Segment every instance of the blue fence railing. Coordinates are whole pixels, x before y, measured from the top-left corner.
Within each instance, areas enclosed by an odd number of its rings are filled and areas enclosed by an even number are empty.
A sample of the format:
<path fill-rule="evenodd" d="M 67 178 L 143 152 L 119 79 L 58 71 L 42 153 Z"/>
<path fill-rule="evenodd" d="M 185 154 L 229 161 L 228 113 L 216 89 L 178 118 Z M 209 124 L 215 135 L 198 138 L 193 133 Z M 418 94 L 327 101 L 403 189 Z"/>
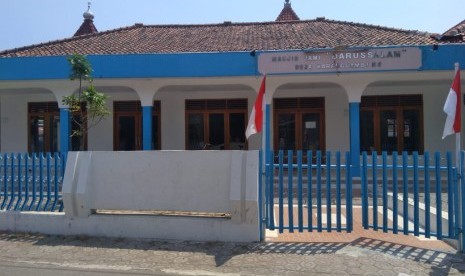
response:
<path fill-rule="evenodd" d="M 59 153 L 55 153 L 9 154 L 8 153 L 0 155 L 0 209 L 5 210 L 28 211 L 63 211 L 62 190 L 63 179 L 66 159 L 64 155 Z"/>
<path fill-rule="evenodd" d="M 454 159 L 451 153 L 443 155 L 435 152 L 432 156 L 427 152 L 421 155 L 416 152 L 399 154 L 395 152 L 388 155 L 385 151 L 381 154 L 362 152 L 361 157 L 360 177 L 351 175 L 350 153 L 346 153 L 344 157 L 338 152 L 267 151 L 265 155 L 265 180 L 262 184 L 264 190 L 263 201 L 263 221 L 267 229 L 292 232 L 297 231 L 353 231 L 354 205 L 358 205 L 361 227 L 378 231 L 419 236 L 456 239 L 461 231 L 460 220 L 465 221 L 465 204 L 459 202 L 459 192 L 465 197 L 465 189 L 459 190 L 460 180 L 465 181 L 465 165 L 458 169 L 453 163 Z M 465 161 L 465 152 L 461 152 L 461 159 Z"/>
<path fill-rule="evenodd" d="M 321 152 L 283 151 L 277 152 L 277 156 L 272 150 L 268 156 L 266 165 L 265 198 L 265 217 L 266 227 L 271 230 L 278 229 L 281 234 L 285 229 L 290 232 L 317 231 L 352 231 L 352 187 L 350 173 L 350 156 L 347 152 L 344 159 L 338 151 L 334 156 L 328 151 L 324 156 Z"/>
<path fill-rule="evenodd" d="M 362 222 L 364 229 L 372 229 L 387 232 L 419 235 L 423 235 L 427 238 L 431 237 L 457 239 L 459 228 L 458 218 L 459 210 L 458 193 L 458 169 L 453 165 L 451 152 L 443 156 L 436 152 L 432 158 L 427 151 L 421 156 L 416 152 L 410 155 L 405 152 L 399 155 L 395 152 L 389 157 L 385 151 L 380 155 L 373 153 L 369 156 L 365 151 L 362 155 Z"/>

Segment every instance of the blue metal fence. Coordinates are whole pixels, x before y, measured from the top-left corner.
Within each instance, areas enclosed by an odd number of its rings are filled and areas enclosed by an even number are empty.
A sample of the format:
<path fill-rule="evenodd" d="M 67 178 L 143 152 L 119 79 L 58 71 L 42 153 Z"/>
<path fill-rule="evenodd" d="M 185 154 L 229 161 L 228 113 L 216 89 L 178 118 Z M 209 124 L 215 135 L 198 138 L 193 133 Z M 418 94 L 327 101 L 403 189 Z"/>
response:
<path fill-rule="evenodd" d="M 63 176 L 64 176 L 66 156 L 59 153 L 50 153 L 16 154 L 13 153 L 0 155 L 0 209 L 5 210 L 28 211 L 63 211 L 62 190 Z"/>
<path fill-rule="evenodd" d="M 465 197 L 465 189 L 459 190 L 460 178 L 465 184 L 465 166 L 462 160 L 460 171 L 454 166 L 451 153 L 444 154 L 436 153 L 431 157 L 427 151 L 422 156 L 416 152 L 399 154 L 395 152 L 389 155 L 385 151 L 379 156 L 375 151 L 371 154 L 362 153 L 361 160 L 360 177 L 355 177 L 351 174 L 350 153 L 345 153 L 345 158 L 341 158 L 341 153 L 323 152 L 282 151 L 276 152 L 266 151 L 265 169 L 263 221 L 267 229 L 292 232 L 297 231 L 345 231 L 349 232 L 353 230 L 353 205 L 355 201 L 361 206 L 362 228 L 398 234 L 413 234 L 417 236 L 457 239 L 460 232 L 459 220 L 465 221 L 465 204 L 459 202 L 459 191 Z M 461 159 L 465 161 L 465 152 L 461 152 Z M 342 223 L 345 217 L 346 223 Z"/>
<path fill-rule="evenodd" d="M 280 151 L 275 156 L 272 150 L 267 157 L 265 169 L 265 222 L 267 228 L 273 230 L 278 229 L 281 234 L 285 229 L 290 232 L 317 231 L 352 231 L 352 189 L 350 173 L 350 156 L 348 152 L 343 159 L 338 151 L 333 157 L 329 151 L 323 156 L 322 152 Z"/>
<path fill-rule="evenodd" d="M 459 209 L 458 196 L 458 173 L 457 168 L 453 166 L 451 153 L 447 153 L 444 158 L 440 153 L 435 153 L 432 159 L 427 151 L 421 156 L 416 152 L 410 155 L 404 152 L 400 156 L 395 152 L 389 157 L 385 151 L 379 156 L 374 152 L 369 156 L 365 151 L 362 155 L 362 168 L 361 172 L 362 190 L 362 224 L 365 229 L 381 230 L 387 232 L 420 235 L 430 238 L 431 237 L 457 239 L 459 225 L 458 220 Z M 404 221 L 399 223 L 399 218 Z"/>

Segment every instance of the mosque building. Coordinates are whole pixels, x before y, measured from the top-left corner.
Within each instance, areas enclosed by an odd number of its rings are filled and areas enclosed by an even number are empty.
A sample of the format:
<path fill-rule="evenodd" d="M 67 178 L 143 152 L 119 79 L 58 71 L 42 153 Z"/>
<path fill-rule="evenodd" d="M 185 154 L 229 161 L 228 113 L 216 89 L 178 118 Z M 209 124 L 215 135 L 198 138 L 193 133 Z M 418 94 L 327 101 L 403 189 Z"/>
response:
<path fill-rule="evenodd" d="M 87 150 L 106 151 L 151 150 L 237 150 L 260 149 L 262 135 L 254 135 L 247 141 L 244 133 L 263 75 L 267 75 L 265 99 L 269 116 L 270 145 L 273 149 L 293 150 L 350 151 L 355 159 L 363 151 L 414 152 L 454 150 L 454 139 L 441 137 L 445 118 L 442 108 L 452 81 L 455 63 L 465 64 L 465 20 L 441 34 L 436 34 L 327 19 L 323 17 L 301 20 L 287 0 L 275 21 L 239 23 L 227 21 L 217 24 L 179 25 L 145 25 L 141 23 L 108 31 L 98 31 L 90 8 L 83 14 L 84 20 L 72 37 L 0 52 L 0 151 L 5 152 L 51 152 L 76 150 L 76 145 L 69 135 L 73 128 L 68 107 L 62 104 L 62 98 L 77 91 L 79 83 L 69 80 L 67 57 L 73 54 L 85 54 L 93 65 L 94 86 L 108 96 L 107 104 L 112 113 L 91 130 L 85 138 Z"/>

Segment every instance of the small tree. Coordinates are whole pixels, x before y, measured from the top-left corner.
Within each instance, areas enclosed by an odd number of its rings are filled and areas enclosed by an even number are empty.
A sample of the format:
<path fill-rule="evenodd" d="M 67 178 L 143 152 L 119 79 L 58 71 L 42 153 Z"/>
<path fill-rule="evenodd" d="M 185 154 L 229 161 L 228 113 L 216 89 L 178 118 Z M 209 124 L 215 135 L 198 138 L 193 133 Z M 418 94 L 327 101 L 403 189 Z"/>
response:
<path fill-rule="evenodd" d="M 87 136 L 89 129 L 97 125 L 105 116 L 111 114 L 106 106 L 106 102 L 107 96 L 97 91 L 93 85 L 92 72 L 92 68 L 90 63 L 86 57 L 82 55 L 75 54 L 67 58 L 71 68 L 70 75 L 70 80 L 79 80 L 79 88 L 78 92 L 69 96 L 65 96 L 62 101 L 64 105 L 69 106 L 73 125 L 75 126 L 71 133 L 71 137 L 77 137 L 79 140 L 79 148 L 81 151 L 85 149 L 85 142 L 84 138 Z M 83 86 L 83 82 L 88 85 Z"/>

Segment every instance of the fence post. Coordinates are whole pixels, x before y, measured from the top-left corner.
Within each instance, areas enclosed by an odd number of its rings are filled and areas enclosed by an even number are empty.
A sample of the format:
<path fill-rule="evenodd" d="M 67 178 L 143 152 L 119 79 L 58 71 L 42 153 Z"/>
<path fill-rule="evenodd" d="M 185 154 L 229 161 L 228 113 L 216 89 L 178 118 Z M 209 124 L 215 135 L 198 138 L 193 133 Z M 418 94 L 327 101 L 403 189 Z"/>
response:
<path fill-rule="evenodd" d="M 352 169 L 350 156 L 350 152 L 346 152 L 346 185 L 347 183 L 346 192 L 346 205 L 347 211 L 346 209 L 347 219 L 347 232 L 350 233 L 353 231 L 353 196 L 352 177 L 354 176 L 352 173 Z"/>
<path fill-rule="evenodd" d="M 393 232 L 394 234 L 398 234 L 398 154 L 395 150 L 392 154 L 392 162 L 393 170 L 392 174 L 393 182 L 393 205 L 392 203 L 393 209 L 392 208 L 393 213 Z"/>
<path fill-rule="evenodd" d="M 454 221 L 453 190 L 453 171 L 451 153 L 447 151 L 446 155 L 447 161 L 447 180 L 448 208 L 448 237 L 452 239 L 455 237 L 454 233 L 455 228 Z"/>
<path fill-rule="evenodd" d="M 288 216 L 289 228 L 289 232 L 292 233 L 294 232 L 293 209 L 293 152 L 292 150 L 288 150 L 287 160 L 288 162 L 288 167 L 287 165 L 288 173 L 288 187 L 287 191 L 288 195 Z"/>
<path fill-rule="evenodd" d="M 387 153 L 385 150 L 382 154 L 382 200 L 383 208 L 383 222 L 382 229 L 383 227 L 383 232 L 386 233 L 388 232 L 388 189 L 387 168 Z"/>
<path fill-rule="evenodd" d="M 414 236 L 419 236 L 419 229 L 420 225 L 419 204 L 419 178 L 418 157 L 418 152 L 414 152 L 413 155 L 413 171 L 414 173 L 413 178 L 414 184 L 413 182 L 414 190 Z"/>
<path fill-rule="evenodd" d="M 15 157 L 14 153 L 11 153 L 10 158 L 10 181 L 11 188 L 10 195 L 10 200 L 7 207 L 7 210 L 10 210 L 15 199 L 15 187 L 14 183 L 15 177 Z"/>
<path fill-rule="evenodd" d="M 430 218 L 429 213 L 430 215 L 430 177 L 429 172 L 430 168 L 429 161 L 429 153 L 425 151 L 424 156 L 424 169 L 425 167 L 424 174 L 424 181 L 425 205 L 425 236 L 426 238 L 430 238 L 430 231 L 431 225 Z"/>
<path fill-rule="evenodd" d="M 298 173 L 297 171 L 298 177 L 298 181 L 297 185 L 298 187 L 298 230 L 299 232 L 303 232 L 303 186 L 302 165 L 302 150 L 298 150 L 300 151 L 297 151 L 297 159 Z"/>
<path fill-rule="evenodd" d="M 362 222 L 364 230 L 369 228 L 368 221 L 369 216 L 368 209 L 368 186 L 367 173 L 368 169 L 367 164 L 367 153 L 365 150 L 362 154 L 362 170 L 361 174 L 362 184 L 362 193 L 361 191 L 362 197 Z"/>
<path fill-rule="evenodd" d="M 403 223 L 403 233 L 407 236 L 409 232 L 408 221 L 409 216 L 408 205 L 408 156 L 406 151 L 402 152 L 402 171 L 403 191 L 403 218 L 404 216 Z"/>
<path fill-rule="evenodd" d="M 313 210 L 313 204 L 312 199 L 313 201 L 312 188 L 312 164 L 313 156 L 311 150 L 307 151 L 307 212 L 308 228 L 308 232 L 312 232 L 313 230 L 313 220 L 312 216 Z"/>
<path fill-rule="evenodd" d="M 21 210 L 24 210 L 27 203 L 28 203 L 29 199 L 29 160 L 29 154 L 26 153 L 24 156 L 25 162 L 24 161 L 25 175 L 25 198 L 23 203 L 21 207 Z"/>
<path fill-rule="evenodd" d="M 436 193 L 436 206 L 437 214 L 441 214 L 442 212 L 442 199 L 441 178 L 441 174 L 440 170 L 441 166 L 440 159 L 440 153 L 436 151 L 435 156 L 435 163 Z M 438 240 L 442 240 L 442 216 L 437 215 L 436 218 L 436 222 L 437 236 Z"/>
<path fill-rule="evenodd" d="M 20 205 L 21 205 L 22 199 L 22 161 L 22 155 L 19 153 L 18 152 L 17 158 L 18 162 L 17 163 L 17 175 L 18 181 L 17 180 L 18 189 L 17 187 L 18 193 L 18 198 L 15 205 L 14 210 L 18 210 Z"/>
<path fill-rule="evenodd" d="M 278 177 L 279 181 L 278 184 L 279 204 L 279 233 L 283 233 L 284 227 L 283 205 L 284 205 L 283 196 L 284 196 L 283 187 L 283 178 L 284 170 L 283 166 L 284 158 L 284 153 L 281 149 L 279 152 L 279 167 L 278 172 L 279 170 Z"/>
<path fill-rule="evenodd" d="M 376 232 L 378 229 L 378 190 L 377 169 L 377 154 L 374 150 L 372 153 L 372 182 L 373 204 L 373 211 L 372 209 L 373 217 L 373 228 Z"/>
<path fill-rule="evenodd" d="M 331 155 L 330 151 L 327 151 L 326 154 L 326 218 L 327 222 L 326 223 L 327 227 L 327 231 L 330 232 L 332 227 L 331 220 L 332 215 L 331 208 Z"/>
<path fill-rule="evenodd" d="M 464 185 L 465 181 L 465 171 L 464 162 L 465 156 L 464 151 L 460 151 L 460 170 L 459 168 L 460 175 L 459 184 L 458 182 L 459 188 L 459 205 L 460 203 L 459 209 L 460 217 L 458 218 L 459 222 L 459 239 L 458 252 L 464 254 L 465 252 L 464 250 L 465 246 L 464 231 L 465 231 L 464 227 L 465 219 L 465 205 L 464 201 L 465 195 L 465 189 Z"/>

